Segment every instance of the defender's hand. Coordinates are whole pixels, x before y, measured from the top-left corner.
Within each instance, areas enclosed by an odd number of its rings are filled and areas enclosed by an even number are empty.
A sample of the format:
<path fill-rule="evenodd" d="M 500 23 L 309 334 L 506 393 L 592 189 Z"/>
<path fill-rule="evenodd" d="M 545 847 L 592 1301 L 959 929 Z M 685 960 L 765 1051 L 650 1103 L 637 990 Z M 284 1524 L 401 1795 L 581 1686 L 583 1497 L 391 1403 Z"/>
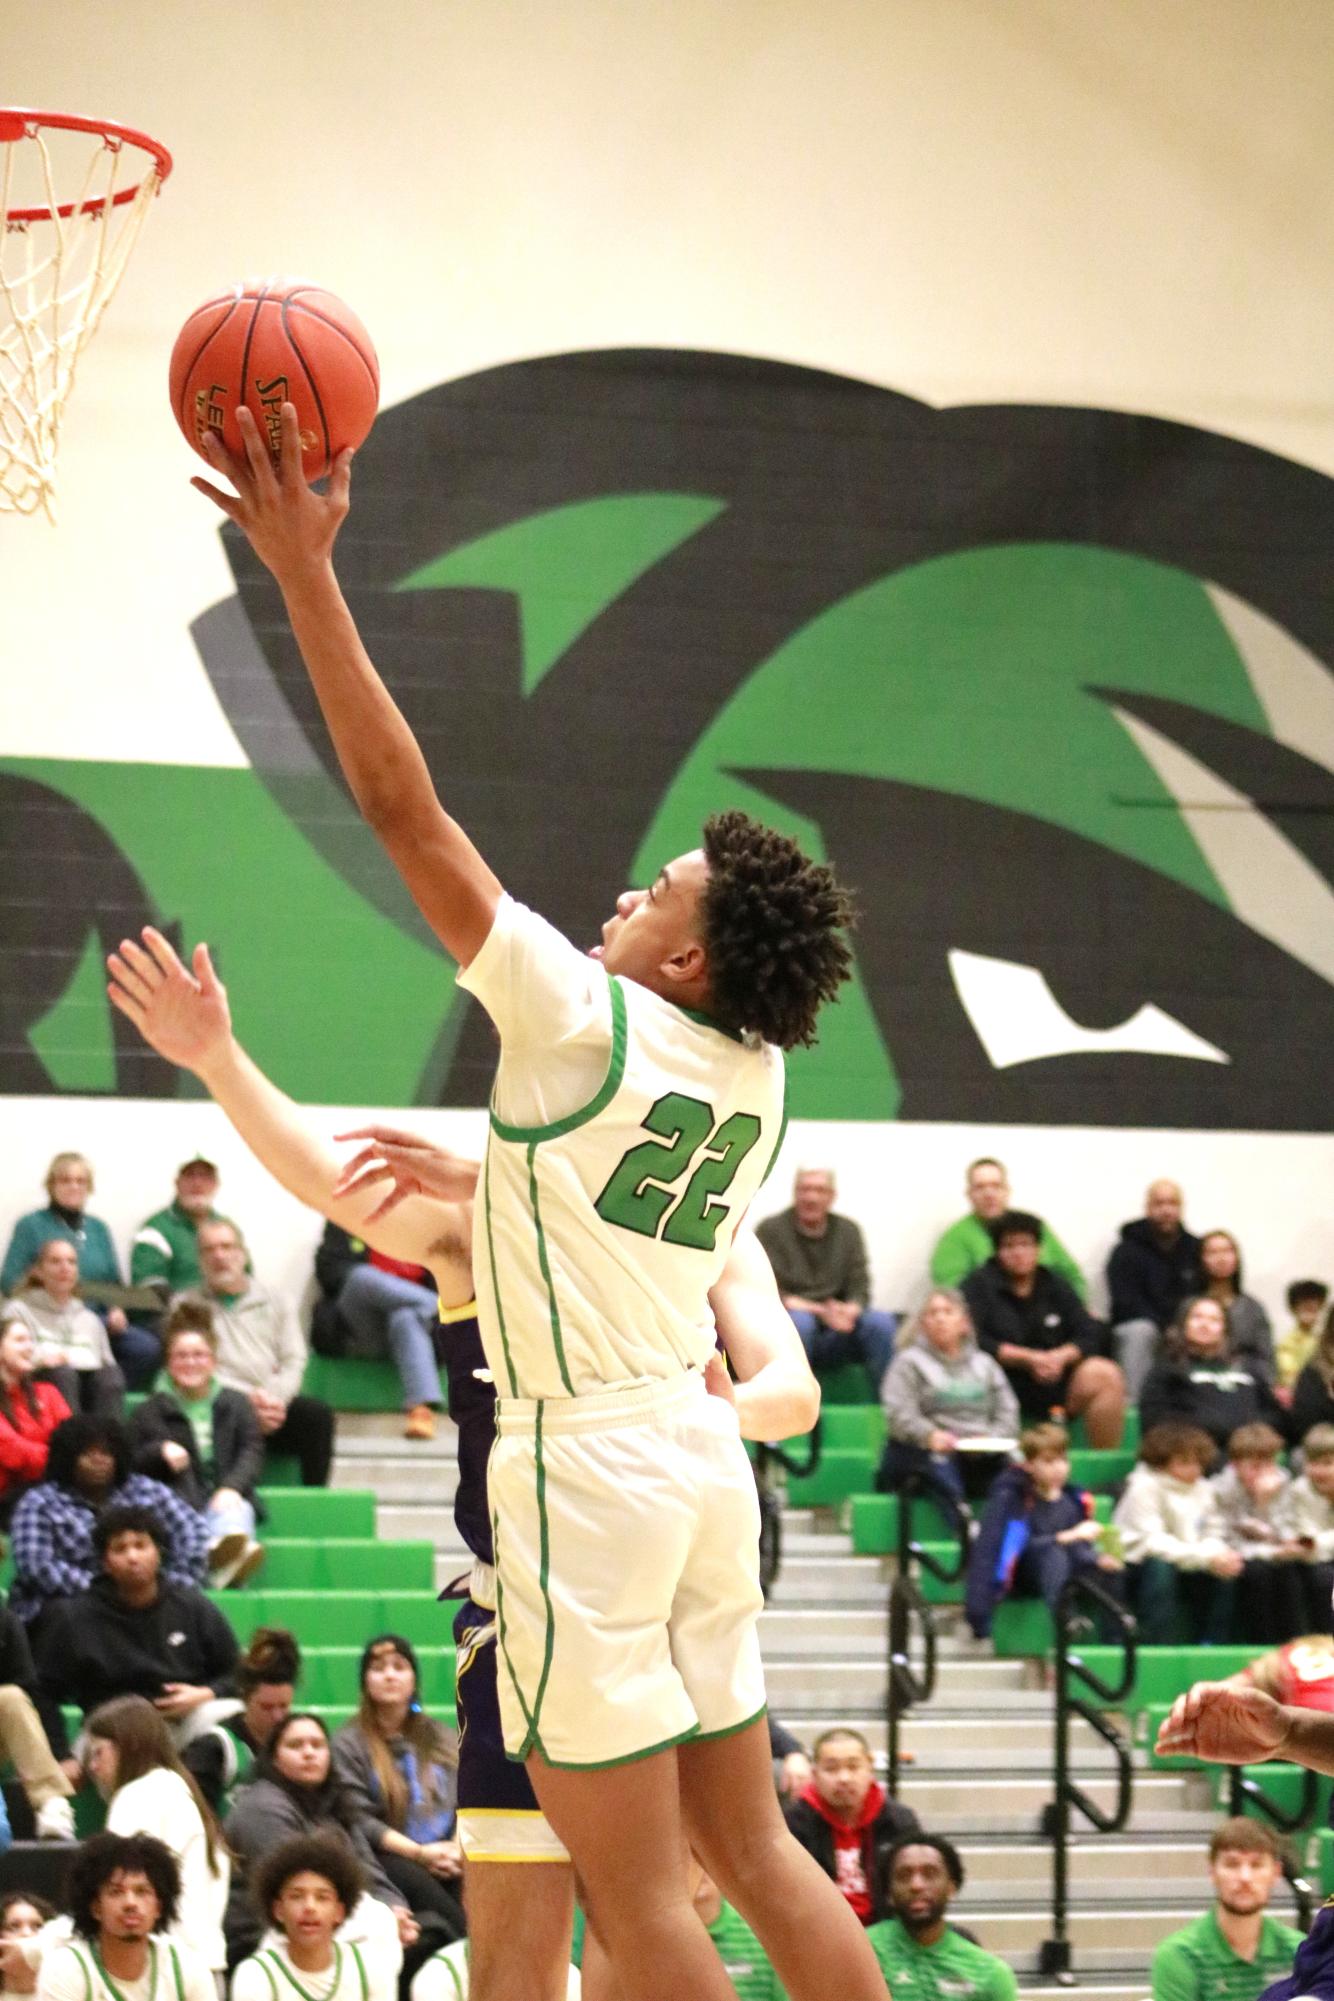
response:
<path fill-rule="evenodd" d="M 409 1132 L 385 1125 L 373 1124 L 336 1135 L 339 1141 L 363 1139 L 369 1142 L 345 1166 L 332 1193 L 336 1201 L 388 1185 L 381 1204 L 365 1219 L 367 1225 L 381 1219 L 411 1195 L 418 1194 L 451 1203 L 471 1202 L 475 1193 L 478 1174 L 477 1162 L 465 1160 Z"/>
<path fill-rule="evenodd" d="M 151 926 L 141 933 L 147 950 L 128 939 L 106 961 L 111 980 L 107 990 L 112 1003 L 133 1022 L 150 1046 L 168 1061 L 196 1072 L 231 1041 L 231 1023 L 226 991 L 216 974 L 206 944 L 195 947 L 192 972 L 183 964 L 167 939 Z"/>
<path fill-rule="evenodd" d="M 1156 1748 L 1159 1754 L 1191 1755 L 1219 1762 L 1244 1763 L 1268 1760 L 1278 1752 L 1288 1732 L 1282 1707 L 1262 1691 L 1203 1681 L 1178 1698 L 1159 1730 Z"/>
<path fill-rule="evenodd" d="M 302 468 L 299 422 L 294 404 L 285 401 L 280 414 L 280 449 L 276 466 L 252 413 L 243 405 L 236 413 L 245 451 L 235 457 L 211 429 L 205 432 L 203 445 L 210 464 L 238 489 L 234 497 L 198 475 L 190 483 L 242 529 L 256 554 L 283 587 L 328 565 L 336 536 L 349 510 L 352 451 L 348 448 L 336 457 L 325 493 L 319 494 L 307 484 Z"/>

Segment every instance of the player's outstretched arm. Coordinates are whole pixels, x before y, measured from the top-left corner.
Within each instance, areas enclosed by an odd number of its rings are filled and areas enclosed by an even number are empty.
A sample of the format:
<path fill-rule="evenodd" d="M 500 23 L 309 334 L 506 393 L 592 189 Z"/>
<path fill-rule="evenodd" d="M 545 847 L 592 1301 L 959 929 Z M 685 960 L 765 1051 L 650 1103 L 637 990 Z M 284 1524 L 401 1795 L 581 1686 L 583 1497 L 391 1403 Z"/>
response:
<path fill-rule="evenodd" d="M 210 463 L 238 489 L 234 497 L 201 477 L 191 482 L 237 524 L 280 586 L 291 623 L 347 782 L 364 817 L 379 837 L 430 927 L 460 965 L 468 965 L 490 930 L 502 887 L 465 832 L 442 808 L 420 749 L 364 648 L 333 571 L 332 547 L 349 507 L 352 453 L 339 454 L 325 495 L 314 492 L 303 477 L 297 412 L 286 402 L 280 414 L 281 451 L 277 468 L 251 414 L 243 405 L 236 415 L 246 448 L 243 459 L 234 458 L 212 430 L 204 434 Z"/>
<path fill-rule="evenodd" d="M 1160 1754 L 1196 1756 L 1214 1762 L 1243 1763 L 1279 1758 L 1328 1774 L 1334 1774 L 1334 1715 L 1282 1705 L 1261 1690 L 1226 1681 L 1197 1683 L 1176 1701 L 1159 1730 L 1156 1748 Z"/>
<path fill-rule="evenodd" d="M 343 1172 L 336 1152 L 310 1130 L 300 1109 L 265 1076 L 235 1040 L 225 988 L 217 977 L 206 944 L 197 946 L 188 969 L 162 934 L 150 927 L 143 932 L 143 945 L 127 939 L 108 960 L 110 999 L 161 1056 L 198 1076 L 257 1159 L 296 1198 L 395 1258 L 432 1267 L 467 1254 L 467 1218 L 458 1198 L 450 1204 L 418 1195 L 397 1205 L 391 1217 L 372 1224 L 367 1219 L 384 1190 L 374 1183 L 351 1194 L 339 1193 Z M 475 1166 L 451 1158 L 456 1199 L 476 1177 Z"/>
<path fill-rule="evenodd" d="M 820 1391 L 792 1321 L 782 1303 L 768 1258 L 753 1232 L 739 1232 L 721 1277 L 709 1295 L 718 1331 L 738 1379 L 731 1386 L 744 1438 L 774 1440 L 805 1434 L 812 1429 L 820 1412 Z M 709 1376 L 710 1389 L 727 1394 L 716 1369 Z"/>

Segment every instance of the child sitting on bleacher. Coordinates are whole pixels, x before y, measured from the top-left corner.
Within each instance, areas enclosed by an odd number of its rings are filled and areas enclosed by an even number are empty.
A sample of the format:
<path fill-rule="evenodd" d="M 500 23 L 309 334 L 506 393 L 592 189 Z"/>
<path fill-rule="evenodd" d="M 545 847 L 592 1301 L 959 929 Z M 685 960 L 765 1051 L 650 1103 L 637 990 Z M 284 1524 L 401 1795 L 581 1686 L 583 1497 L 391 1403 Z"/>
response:
<path fill-rule="evenodd" d="M 1280 1463 L 1284 1440 L 1270 1425 L 1257 1423 L 1238 1427 L 1228 1441 L 1229 1465 L 1212 1479 L 1229 1546 L 1242 1557 L 1244 1567 L 1237 1582 L 1234 1616 L 1237 1633 L 1248 1639 L 1282 1645 L 1308 1625 L 1299 1564 L 1302 1551 L 1290 1525 L 1290 1476 Z"/>
<path fill-rule="evenodd" d="M 1216 1458 L 1216 1444 L 1206 1431 L 1183 1422 L 1154 1425 L 1142 1441 L 1138 1460 L 1113 1514 L 1113 1524 L 1120 1534 L 1130 1596 L 1143 1644 L 1222 1643 L 1230 1636 L 1235 1582 L 1244 1565 L 1241 1555 L 1228 1544 L 1225 1524 L 1216 1493 L 1205 1476 Z"/>
<path fill-rule="evenodd" d="M 1291 1483 L 1288 1496 L 1288 1527 L 1302 1554 L 1301 1574 L 1307 1617 L 1304 1624 L 1318 1628 L 1328 1625 L 1334 1581 L 1334 1425 L 1318 1424 L 1310 1428 L 1302 1441 L 1303 1473 Z"/>
<path fill-rule="evenodd" d="M 1068 1435 L 1059 1425 L 1044 1422 L 1022 1432 L 1019 1443 L 1023 1463 L 1008 1466 L 993 1483 L 970 1554 L 966 1587 L 966 1614 L 973 1633 L 980 1638 L 989 1635 L 996 1606 L 1007 1595 L 1042 1598 L 1053 1613 L 1070 1576 L 1080 1569 L 1120 1570 L 1119 1562 L 1097 1552 L 1103 1529 L 1093 1517 L 1092 1496 L 1071 1484 Z"/>

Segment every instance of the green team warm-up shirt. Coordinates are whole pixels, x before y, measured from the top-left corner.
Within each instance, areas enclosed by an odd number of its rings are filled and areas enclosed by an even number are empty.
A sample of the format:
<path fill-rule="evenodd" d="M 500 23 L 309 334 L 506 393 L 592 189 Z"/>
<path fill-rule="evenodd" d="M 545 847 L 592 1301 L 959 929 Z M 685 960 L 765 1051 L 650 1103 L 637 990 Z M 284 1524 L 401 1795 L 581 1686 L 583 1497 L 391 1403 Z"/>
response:
<path fill-rule="evenodd" d="M 1304 1941 L 1304 1934 L 1268 1916 L 1263 1919 L 1259 1948 L 1253 1961 L 1240 1957 L 1224 1937 L 1212 1908 L 1200 1918 L 1164 1939 L 1155 1950 L 1151 1965 L 1152 2001 L 1254 2001 L 1269 1984 L 1291 1973 L 1293 1957 Z"/>
<path fill-rule="evenodd" d="M 916 1943 L 897 1918 L 868 1926 L 867 1934 L 896 2001 L 1016 2001 L 1017 1985 L 1014 1973 L 1006 1963 L 947 1927 L 940 1940 L 929 1946 Z"/>

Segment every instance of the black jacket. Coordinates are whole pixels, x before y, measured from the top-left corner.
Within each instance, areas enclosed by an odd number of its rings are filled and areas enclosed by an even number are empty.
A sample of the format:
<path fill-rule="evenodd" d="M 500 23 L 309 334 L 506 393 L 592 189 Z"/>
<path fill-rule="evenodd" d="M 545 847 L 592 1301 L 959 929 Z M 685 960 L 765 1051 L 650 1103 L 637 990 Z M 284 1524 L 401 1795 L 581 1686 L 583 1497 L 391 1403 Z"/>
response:
<path fill-rule="evenodd" d="M 258 1420 L 248 1397 L 238 1390 L 221 1388 L 212 1409 L 213 1464 L 210 1478 L 201 1463 L 190 1418 L 171 1391 L 154 1392 L 134 1413 L 130 1424 L 135 1470 L 165 1483 L 196 1509 L 203 1509 L 216 1488 L 233 1488 L 251 1501 L 263 1467 L 264 1447 Z M 165 1461 L 160 1447 L 169 1441 L 183 1446 L 190 1455 L 190 1466 L 178 1474 Z"/>
<path fill-rule="evenodd" d="M 355 1237 L 334 1222 L 328 1220 L 315 1254 L 314 1273 L 320 1295 L 313 1306 L 310 1332 L 312 1349 L 320 1355 L 338 1357 L 347 1354 L 351 1339 L 351 1331 L 338 1312 L 338 1298 L 348 1274 L 369 1257 L 369 1247 L 361 1238 Z"/>
<path fill-rule="evenodd" d="M 1010 1290 L 1006 1275 L 994 1257 L 967 1276 L 962 1289 L 971 1314 L 980 1347 L 998 1359 L 1002 1344 L 1047 1351 L 1073 1342 L 1084 1358 L 1101 1352 L 1103 1331 L 1066 1280 L 1043 1264 L 1036 1268 L 1033 1293 L 1022 1299 Z M 1027 1369 L 1005 1368 L 1026 1417 L 1042 1416 L 1062 1401 L 1062 1382 L 1040 1383 Z"/>
<path fill-rule="evenodd" d="M 889 1916 L 888 1852 L 903 1836 L 920 1833 L 920 1823 L 914 1811 L 887 1796 L 879 1813 L 864 1832 L 863 1853 L 872 1908 L 869 1922 L 876 1922 Z M 810 1801 L 800 1796 L 786 1808 L 787 1825 L 795 1838 L 813 1857 L 829 1877 L 836 1880 L 834 1837 L 830 1824 Z"/>
<path fill-rule="evenodd" d="M 1170 1246 L 1164 1246 L 1146 1217 L 1139 1217 L 1121 1227 L 1120 1240 L 1109 1257 L 1107 1276 L 1111 1300 L 1110 1315 L 1113 1325 L 1134 1320 L 1154 1320 L 1161 1330 L 1166 1330 L 1182 1300 L 1201 1290 L 1204 1282 L 1200 1260 L 1201 1240 L 1183 1229 Z"/>
<path fill-rule="evenodd" d="M 1277 1400 L 1267 1380 L 1255 1368 L 1249 1356 L 1232 1356 L 1213 1361 L 1166 1360 L 1155 1365 L 1144 1382 L 1139 1405 L 1142 1438 L 1156 1425 L 1168 1422 L 1182 1422 L 1198 1426 L 1209 1434 L 1224 1452 L 1231 1433 L 1243 1424 L 1262 1423 L 1270 1425 L 1286 1440 L 1293 1431 L 1293 1421 Z"/>
<path fill-rule="evenodd" d="M 53 1602 L 38 1628 L 35 1642 L 39 1712 L 57 1758 L 69 1755 L 60 1706 L 71 1703 L 86 1715 L 104 1701 L 132 1693 L 153 1701 L 170 1681 L 212 1687 L 217 1696 L 233 1694 L 232 1677 L 239 1649 L 229 1623 L 201 1591 L 164 1583 L 154 1603 L 139 1610 L 124 1603 L 106 1576 L 99 1576 L 85 1594 Z"/>

